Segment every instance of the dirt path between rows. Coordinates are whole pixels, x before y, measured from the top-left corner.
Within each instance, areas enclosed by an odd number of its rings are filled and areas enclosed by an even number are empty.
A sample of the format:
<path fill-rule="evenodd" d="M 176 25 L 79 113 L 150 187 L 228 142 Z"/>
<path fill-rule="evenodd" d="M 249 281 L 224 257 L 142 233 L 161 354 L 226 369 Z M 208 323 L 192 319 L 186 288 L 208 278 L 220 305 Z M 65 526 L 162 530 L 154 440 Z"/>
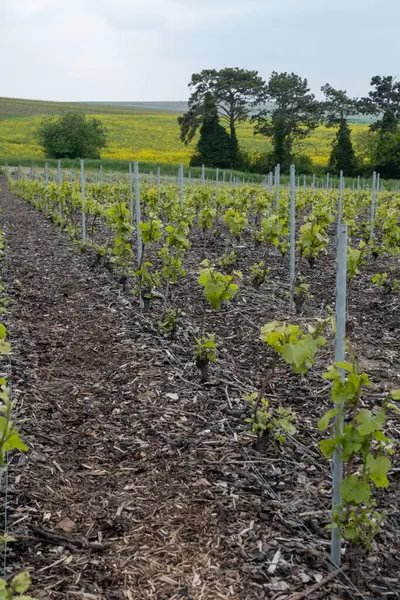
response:
<path fill-rule="evenodd" d="M 211 506 L 206 501 L 208 483 L 188 446 L 191 441 L 180 434 L 182 422 L 192 419 L 194 428 L 205 428 L 205 419 L 183 405 L 178 412 L 178 396 L 168 382 L 168 353 L 146 333 L 146 323 L 130 306 L 105 274 L 93 274 L 67 239 L 31 207 L 7 193 L 2 177 L 1 216 L 7 239 L 8 293 L 11 299 L 10 339 L 13 350 L 14 395 L 18 406 L 24 437 L 30 448 L 29 456 L 14 459 L 11 472 L 18 480 L 11 485 L 12 504 L 19 507 L 9 513 L 9 523 L 22 519 L 21 527 L 10 528 L 12 533 L 24 532 L 27 539 L 13 546 L 11 552 L 20 554 L 21 565 L 32 567 L 36 595 L 88 594 L 117 598 L 127 589 L 133 598 L 189 598 L 188 587 L 199 591 L 195 598 L 212 598 L 230 596 L 236 586 L 237 573 L 220 572 L 218 561 L 221 532 Z M 89 552 L 81 547 L 86 541 L 71 542 L 66 549 L 61 538 L 42 543 L 33 535 L 35 527 L 56 533 L 84 536 L 93 547 Z"/>
<path fill-rule="evenodd" d="M 184 370 L 186 363 L 156 331 L 152 320 L 132 305 L 106 271 L 90 268 L 90 262 L 67 238 L 32 207 L 9 193 L 5 177 L 0 177 L 0 223 L 6 234 L 7 247 L 5 273 L 10 309 L 8 329 L 12 348 L 12 384 L 22 433 L 31 450 L 25 455 L 11 457 L 7 530 L 19 540 L 8 548 L 9 569 L 30 568 L 33 579 L 33 593 L 41 600 L 53 598 L 191 600 L 287 598 L 291 593 L 306 590 L 329 573 L 326 559 L 330 534 L 314 521 L 314 515 L 326 522 L 329 504 L 329 466 L 313 451 L 300 443 L 266 459 L 251 451 L 252 463 L 242 439 L 229 425 L 236 422 L 245 431 L 242 412 L 234 409 L 225 384 L 205 387 Z M 332 580 L 308 598 L 344 598 L 350 583 Z M 386 575 L 396 571 L 396 561 L 389 562 L 397 542 L 387 538 Z M 279 549 L 279 567 L 268 574 L 268 567 Z M 300 399 L 310 392 L 297 388 Z M 300 506 L 303 520 L 297 521 Z"/>

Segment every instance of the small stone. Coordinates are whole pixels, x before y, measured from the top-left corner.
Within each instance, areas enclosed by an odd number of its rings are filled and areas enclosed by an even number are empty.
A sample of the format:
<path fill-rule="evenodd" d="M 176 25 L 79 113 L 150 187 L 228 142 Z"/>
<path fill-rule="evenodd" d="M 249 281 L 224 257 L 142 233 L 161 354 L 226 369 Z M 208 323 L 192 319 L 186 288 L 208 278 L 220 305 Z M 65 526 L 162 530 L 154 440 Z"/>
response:
<path fill-rule="evenodd" d="M 65 533 L 69 534 L 76 530 L 76 523 L 69 518 L 65 516 L 55 527 L 55 529 L 61 530 Z"/>

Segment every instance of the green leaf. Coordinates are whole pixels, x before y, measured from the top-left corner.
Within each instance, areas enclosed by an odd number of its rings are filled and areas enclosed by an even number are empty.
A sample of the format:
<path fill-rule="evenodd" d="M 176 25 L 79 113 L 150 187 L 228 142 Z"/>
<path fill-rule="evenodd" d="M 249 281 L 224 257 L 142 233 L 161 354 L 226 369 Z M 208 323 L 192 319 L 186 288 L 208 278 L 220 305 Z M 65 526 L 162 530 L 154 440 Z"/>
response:
<path fill-rule="evenodd" d="M 21 439 L 17 431 L 15 430 L 14 430 L 5 442 L 3 446 L 5 452 L 6 451 L 7 452 L 12 450 L 17 449 L 23 452 L 29 451 L 28 450 L 28 448 Z"/>
<path fill-rule="evenodd" d="M 4 339 L 0 339 L 0 354 L 7 355 L 10 353 L 11 349 L 11 347 L 9 343 L 4 341 Z"/>
<path fill-rule="evenodd" d="M 324 379 L 331 380 L 336 380 L 340 379 L 341 375 L 339 371 L 337 370 L 335 366 L 331 366 L 329 370 L 325 372 L 322 376 Z"/>
<path fill-rule="evenodd" d="M 344 361 L 346 362 L 341 362 L 335 363 L 335 367 L 339 369 L 344 369 L 345 371 L 352 372 L 353 370 L 353 366 L 350 362 Z"/>
<path fill-rule="evenodd" d="M 11 587 L 17 594 L 21 594 L 28 590 L 31 583 L 31 579 L 29 573 L 27 572 L 23 572 L 14 577 L 11 583 Z"/>
<path fill-rule="evenodd" d="M 347 424 L 344 429 L 344 434 L 342 437 L 342 451 L 341 455 L 342 459 L 346 461 L 349 460 L 352 455 L 357 453 L 361 450 L 364 439 L 356 428 L 351 424 Z"/>
<path fill-rule="evenodd" d="M 400 389 L 395 389 L 391 391 L 391 393 L 392 399 L 396 401 L 400 401 Z"/>
<path fill-rule="evenodd" d="M 386 456 L 380 455 L 375 458 L 372 454 L 368 454 L 366 461 L 366 468 L 367 468 L 369 477 L 377 487 L 388 487 L 389 483 L 387 476 L 389 470 L 391 465 L 391 461 Z"/>
<path fill-rule="evenodd" d="M 338 446 L 338 440 L 336 439 L 325 439 L 327 440 L 323 440 L 319 443 L 321 451 L 324 456 L 329 459 L 332 458 L 332 457 Z"/>
<path fill-rule="evenodd" d="M 213 308 L 217 309 L 221 309 L 221 296 L 225 286 L 221 283 L 217 283 L 210 280 L 207 283 L 204 289 L 204 291 L 206 298 Z"/>
<path fill-rule="evenodd" d="M 325 431 L 329 426 L 331 419 L 337 415 L 338 413 L 337 409 L 331 409 L 322 417 L 318 423 L 318 429 L 321 431 Z"/>
<path fill-rule="evenodd" d="M 359 424 L 358 430 L 361 436 L 365 436 L 375 432 L 380 429 L 385 422 L 386 418 L 386 413 L 383 411 L 381 411 L 375 415 L 370 411 L 366 409 L 361 409 L 357 415 L 356 419 Z"/>
<path fill-rule="evenodd" d="M 357 531 L 356 527 L 349 526 L 345 526 L 347 527 L 344 527 L 344 538 L 349 541 L 353 541 L 356 540 L 358 534 Z"/>
<path fill-rule="evenodd" d="M 342 500 L 347 504 L 356 504 L 367 503 L 371 496 L 371 490 L 367 482 L 360 479 L 355 475 L 351 475 L 342 481 L 340 488 Z"/>

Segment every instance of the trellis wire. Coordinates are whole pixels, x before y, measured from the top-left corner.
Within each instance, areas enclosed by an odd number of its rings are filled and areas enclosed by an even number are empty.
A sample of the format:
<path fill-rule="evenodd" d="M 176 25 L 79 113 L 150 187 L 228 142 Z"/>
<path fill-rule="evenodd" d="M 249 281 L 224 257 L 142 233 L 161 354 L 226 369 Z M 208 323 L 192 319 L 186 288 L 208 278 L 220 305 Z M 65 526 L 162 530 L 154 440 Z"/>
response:
<path fill-rule="evenodd" d="M 344 362 L 345 358 L 346 312 L 347 278 L 347 225 L 339 223 L 338 228 L 338 238 L 336 272 L 336 323 L 335 346 L 335 363 Z M 332 469 L 332 511 L 337 506 L 341 504 L 341 497 L 340 488 L 343 476 L 343 461 L 339 452 L 335 452 L 333 456 Z M 331 532 L 331 560 L 334 565 L 339 567 L 341 563 L 341 540 L 338 528 L 334 527 Z M 335 404 L 335 408 L 337 412 L 335 419 L 335 437 L 342 435 L 343 431 L 343 404 Z M 344 378 L 344 370 L 340 369 L 342 381 Z"/>

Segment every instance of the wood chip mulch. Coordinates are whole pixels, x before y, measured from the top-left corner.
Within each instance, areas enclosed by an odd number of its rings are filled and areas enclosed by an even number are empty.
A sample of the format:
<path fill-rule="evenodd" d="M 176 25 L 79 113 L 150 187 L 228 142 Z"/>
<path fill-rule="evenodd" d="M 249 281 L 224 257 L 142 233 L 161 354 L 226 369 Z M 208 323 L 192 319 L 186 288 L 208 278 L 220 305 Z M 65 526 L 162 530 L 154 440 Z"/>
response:
<path fill-rule="evenodd" d="M 58 229 L 30 206 L 9 193 L 5 177 L 0 177 L 0 223 L 6 234 L 7 247 L 3 273 L 11 306 L 7 322 L 12 351 L 12 386 L 18 422 L 30 453 L 10 457 L 7 512 L 8 532 L 18 540 L 8 546 L 7 572 L 28 568 L 33 576 L 32 595 L 40 599 L 212 600 L 391 599 L 400 598 L 400 455 L 394 457 L 389 489 L 379 493 L 379 504 L 388 511 L 385 527 L 368 555 L 355 556 L 345 547 L 342 573 L 332 573 L 329 558 L 330 467 L 318 451 L 317 421 L 329 404 L 329 387 L 320 375 L 333 358 L 333 340 L 321 351 L 316 368 L 306 377 L 293 377 L 282 363 L 267 395 L 274 404 L 290 406 L 298 413 L 298 434 L 280 449 L 274 444 L 260 453 L 245 418 L 249 411 L 242 396 L 257 388 L 272 357 L 267 347 L 259 339 L 259 328 L 268 320 L 289 318 L 287 298 L 283 290 L 288 274 L 287 258 L 271 258 L 271 281 L 257 293 L 246 283 L 230 307 L 217 314 L 209 310 L 207 329 L 216 333 L 220 355 L 208 385 L 202 385 L 193 358 L 194 337 L 200 323 L 201 291 L 195 282 L 203 241 L 193 241 L 187 278 L 175 292 L 175 302 L 185 310 L 176 342 L 169 341 L 156 331 L 161 299 L 144 314 L 104 268 L 93 266 L 92 257 L 79 251 Z M 373 274 L 387 269 L 385 262 L 366 266 L 352 293 L 350 311 L 354 327 L 353 344 L 374 385 L 365 397 L 371 406 L 379 403 L 390 388 L 400 387 L 400 341 L 399 295 L 385 297 L 369 283 Z M 324 257 L 313 270 L 304 267 L 313 294 L 303 318 L 321 315 L 326 304 L 334 305 L 334 256 Z M 238 247 L 239 269 L 257 261 L 256 250 Z M 399 417 L 389 420 L 389 435 L 400 441 Z M 217 239 L 209 252 L 220 253 Z"/>

